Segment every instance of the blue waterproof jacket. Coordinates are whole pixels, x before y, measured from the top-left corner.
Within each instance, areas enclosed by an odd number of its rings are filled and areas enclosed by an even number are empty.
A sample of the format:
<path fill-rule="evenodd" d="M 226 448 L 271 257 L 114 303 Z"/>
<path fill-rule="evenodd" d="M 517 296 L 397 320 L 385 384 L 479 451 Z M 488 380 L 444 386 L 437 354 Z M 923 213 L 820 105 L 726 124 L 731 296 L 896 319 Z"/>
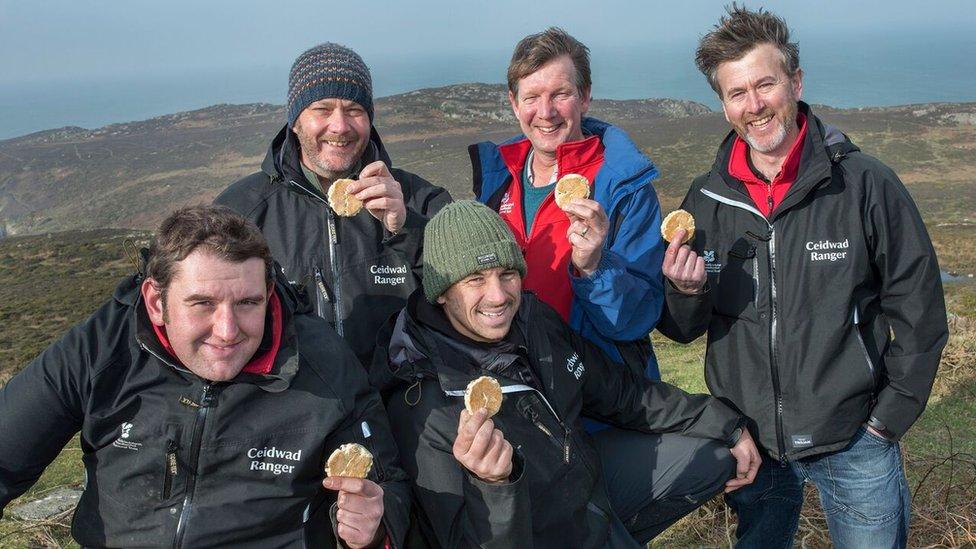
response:
<path fill-rule="evenodd" d="M 651 380 L 660 380 L 659 370 L 648 335 L 658 322 L 663 306 L 663 281 L 661 268 L 665 246 L 660 234 L 660 208 L 652 182 L 658 175 L 658 170 L 621 129 L 593 118 L 582 118 L 583 134 L 599 136 L 605 149 L 604 161 L 592 185 L 593 199 L 600 203 L 608 215 L 610 228 L 598 270 L 588 277 L 577 277 L 570 271 L 573 293 L 569 324 L 576 331 L 597 345 L 613 359 L 643 372 Z M 478 200 L 497 210 L 503 194 L 513 180 L 510 169 L 503 160 L 495 143 L 483 142 L 469 146 L 473 167 L 473 191 Z M 502 144 L 513 143 L 527 138 L 520 135 Z"/>

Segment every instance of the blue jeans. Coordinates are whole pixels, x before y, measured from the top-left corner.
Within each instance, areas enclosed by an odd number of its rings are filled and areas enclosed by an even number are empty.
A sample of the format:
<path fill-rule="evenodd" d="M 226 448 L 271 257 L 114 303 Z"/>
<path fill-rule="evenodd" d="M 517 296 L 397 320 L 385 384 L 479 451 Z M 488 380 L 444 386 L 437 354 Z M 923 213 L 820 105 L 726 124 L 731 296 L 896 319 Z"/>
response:
<path fill-rule="evenodd" d="M 738 515 L 737 548 L 756 548 L 791 547 L 797 528 L 803 500 L 803 482 L 810 481 L 817 487 L 833 544 L 839 548 L 902 548 L 906 547 L 910 510 L 910 496 L 898 444 L 873 435 L 861 427 L 844 450 L 793 462 L 781 463 L 765 458 L 754 483 L 726 495 L 726 502 Z"/>

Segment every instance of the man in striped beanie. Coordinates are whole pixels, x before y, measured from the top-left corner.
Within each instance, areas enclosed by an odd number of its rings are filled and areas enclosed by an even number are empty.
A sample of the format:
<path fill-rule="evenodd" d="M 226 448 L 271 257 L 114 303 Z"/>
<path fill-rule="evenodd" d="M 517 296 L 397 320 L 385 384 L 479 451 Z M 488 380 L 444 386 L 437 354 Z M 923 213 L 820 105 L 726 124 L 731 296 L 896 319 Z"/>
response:
<path fill-rule="evenodd" d="M 325 43 L 308 49 L 296 58 L 289 75 L 285 125 L 272 142 L 260 172 L 247 176 L 223 192 L 216 201 L 232 208 L 255 222 L 267 236 L 272 252 L 290 280 L 303 284 L 316 304 L 318 315 L 325 317 L 356 352 L 361 361 L 367 362 L 372 354 L 377 329 L 386 318 L 404 305 L 407 297 L 419 284 L 422 230 L 428 218 L 450 201 L 449 193 L 415 175 L 394 167 L 375 128 L 372 80 L 368 66 L 356 52 L 339 44 Z M 364 203 L 361 211 L 338 208 L 339 214 L 330 207 L 329 189 L 338 179 L 353 179 L 346 192 Z M 344 202 L 345 193 L 334 193 Z"/>

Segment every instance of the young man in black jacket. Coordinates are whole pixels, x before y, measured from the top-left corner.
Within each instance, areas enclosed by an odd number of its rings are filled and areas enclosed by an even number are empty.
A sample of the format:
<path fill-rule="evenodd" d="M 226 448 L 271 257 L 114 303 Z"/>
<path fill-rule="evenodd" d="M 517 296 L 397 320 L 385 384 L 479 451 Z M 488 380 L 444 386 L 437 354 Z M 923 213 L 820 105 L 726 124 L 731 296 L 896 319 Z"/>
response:
<path fill-rule="evenodd" d="M 739 516 L 738 535 L 740 547 L 789 547 L 798 524 L 805 480 L 817 484 L 833 542 L 839 547 L 905 547 L 911 502 L 897 442 L 924 410 L 947 337 L 946 313 L 936 256 L 914 202 L 895 174 L 879 161 L 860 152 L 842 133 L 820 121 L 800 99 L 803 89 L 797 49 L 784 22 L 776 16 L 733 6 L 713 31 L 701 39 L 696 62 L 719 97 L 733 130 L 720 147 L 712 170 L 695 180 L 681 207 L 695 216 L 696 231 L 692 246 L 672 244 L 665 254 L 666 312 L 658 329 L 678 341 L 690 341 L 707 331 L 706 379 L 714 395 L 732 403 L 752 421 L 758 444 L 768 455 L 753 486 L 729 495 L 727 500 Z"/>
<path fill-rule="evenodd" d="M 571 329 L 554 310 L 520 287 L 527 266 L 510 230 L 496 213 L 477 202 L 463 201 L 448 205 L 426 226 L 423 293 L 414 293 L 404 311 L 387 327 L 393 332 L 389 350 L 379 350 L 373 366 L 374 383 L 386 385 L 391 424 L 422 513 L 421 529 L 433 545 L 443 547 L 638 547 L 718 492 L 747 485 L 758 468 L 758 454 L 740 415 L 709 395 L 690 395 L 666 383 L 652 381 L 613 362 L 601 350 Z M 463 407 L 466 384 L 483 374 L 499 381 L 504 397 L 498 414 L 488 419 L 485 409 L 469 413 Z M 583 413 L 618 426 L 589 436 L 580 421 Z"/>
<path fill-rule="evenodd" d="M 380 400 L 348 346 L 320 319 L 311 313 L 287 281 L 273 281 L 273 264 L 267 244 L 256 226 L 224 207 L 200 206 L 179 210 L 164 220 L 148 253 L 143 273 L 123 280 L 110 301 L 42 353 L 0 391 L 0 511 L 33 484 L 70 438 L 80 431 L 87 484 L 73 518 L 72 535 L 82 546 L 219 546 L 296 547 L 317 546 L 370 547 L 388 543 L 399 547 L 408 523 L 409 492 Z M 332 477 L 323 482 L 323 462 L 335 448 L 353 441 L 370 448 L 375 461 L 368 479 Z"/>
<path fill-rule="evenodd" d="M 365 365 L 371 358 L 377 330 L 389 316 L 403 307 L 407 297 L 419 284 L 422 231 L 427 219 L 452 199 L 446 191 L 413 174 L 395 168 L 373 124 L 374 114 L 371 78 L 368 67 L 353 50 L 327 42 L 312 48 L 298 56 L 290 72 L 287 105 L 287 124 L 272 141 L 260 171 L 237 181 L 216 198 L 217 203 L 229 206 L 257 224 L 266 235 L 273 255 L 291 281 L 303 285 L 315 301 L 317 314 L 328 320 Z M 339 178 L 356 179 L 348 191 L 364 202 L 364 209 L 352 217 L 339 217 L 329 206 L 326 197 L 330 185 Z"/>

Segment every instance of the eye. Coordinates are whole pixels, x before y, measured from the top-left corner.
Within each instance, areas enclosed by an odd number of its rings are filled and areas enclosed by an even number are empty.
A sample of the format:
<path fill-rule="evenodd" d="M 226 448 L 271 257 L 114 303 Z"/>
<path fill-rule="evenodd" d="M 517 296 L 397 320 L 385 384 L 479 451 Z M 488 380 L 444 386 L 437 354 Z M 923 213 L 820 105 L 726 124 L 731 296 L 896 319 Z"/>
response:
<path fill-rule="evenodd" d="M 365 115 L 365 110 L 361 108 L 357 107 L 355 107 L 347 109 L 347 113 L 351 116 L 355 117 L 359 117 Z"/>
<path fill-rule="evenodd" d="M 518 271 L 513 270 L 509 270 L 502 273 L 502 279 L 507 282 L 511 282 L 519 277 Z"/>
<path fill-rule="evenodd" d="M 466 284 L 470 286 L 479 286 L 484 284 L 484 276 L 474 276 L 466 279 Z"/>

